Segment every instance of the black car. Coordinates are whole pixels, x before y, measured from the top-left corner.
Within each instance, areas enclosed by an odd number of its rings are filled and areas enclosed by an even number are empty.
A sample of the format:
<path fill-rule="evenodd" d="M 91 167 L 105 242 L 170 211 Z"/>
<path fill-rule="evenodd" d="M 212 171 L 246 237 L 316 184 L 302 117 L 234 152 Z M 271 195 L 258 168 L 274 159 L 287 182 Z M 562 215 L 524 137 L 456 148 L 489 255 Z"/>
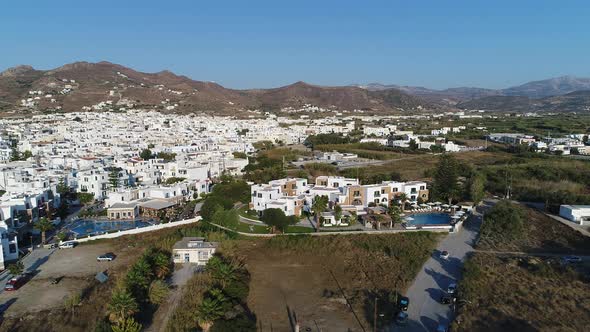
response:
<path fill-rule="evenodd" d="M 398 307 L 399 305 L 400 310 L 405 311 L 409 310 L 408 309 L 409 303 L 409 298 L 407 297 L 401 297 L 399 300 Z"/>
<path fill-rule="evenodd" d="M 454 297 L 453 297 L 449 295 L 445 294 L 441 296 L 440 302 L 443 304 L 450 304 L 454 301 Z"/>

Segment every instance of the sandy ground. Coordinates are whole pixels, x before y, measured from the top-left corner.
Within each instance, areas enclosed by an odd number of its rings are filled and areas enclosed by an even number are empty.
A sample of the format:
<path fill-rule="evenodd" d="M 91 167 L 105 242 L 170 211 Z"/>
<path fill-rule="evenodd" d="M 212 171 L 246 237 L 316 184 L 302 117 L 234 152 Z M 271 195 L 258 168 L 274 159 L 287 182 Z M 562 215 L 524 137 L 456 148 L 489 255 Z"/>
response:
<path fill-rule="evenodd" d="M 0 303 L 11 303 L 4 315 L 9 316 L 18 315 L 24 312 L 33 312 L 62 306 L 65 298 L 83 290 L 90 285 L 95 282 L 94 277 L 98 272 L 111 270 L 128 264 L 130 259 L 126 253 L 129 248 L 118 252 L 114 251 L 117 256 L 113 262 L 97 262 L 96 257 L 107 252 L 113 252 L 112 246 L 104 243 L 97 244 L 80 245 L 72 249 L 56 250 L 48 255 L 46 259 L 39 260 L 34 266 L 33 272 L 34 276 L 30 281 L 18 290 L 0 294 Z M 50 281 L 57 277 L 63 277 L 58 284 L 52 285 Z"/>
<path fill-rule="evenodd" d="M 327 331 L 363 331 L 353 314 L 346 304 L 346 300 L 339 294 L 330 298 L 323 297 L 324 290 L 338 290 L 330 271 L 333 271 L 337 278 L 349 278 L 345 271 L 333 270 L 338 267 L 331 265 L 327 268 L 327 263 L 310 255 L 305 257 L 281 256 L 270 256 L 253 251 L 248 253 L 247 264 L 248 269 L 251 274 L 250 293 L 248 304 L 251 310 L 257 315 L 259 331 L 292 331 L 292 324 L 296 319 L 300 325 L 300 331 L 320 330 Z M 357 315 L 362 316 L 362 312 Z"/>

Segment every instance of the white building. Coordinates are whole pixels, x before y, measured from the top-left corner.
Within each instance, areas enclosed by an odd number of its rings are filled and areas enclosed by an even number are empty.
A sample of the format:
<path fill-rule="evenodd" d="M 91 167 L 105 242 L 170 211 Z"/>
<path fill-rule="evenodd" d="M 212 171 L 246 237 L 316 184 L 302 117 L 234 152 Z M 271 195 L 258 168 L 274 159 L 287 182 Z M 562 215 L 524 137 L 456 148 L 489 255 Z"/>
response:
<path fill-rule="evenodd" d="M 214 254 L 219 243 L 214 242 L 206 242 L 204 238 L 194 237 L 185 237 L 173 246 L 172 252 L 173 258 L 173 262 L 178 264 L 191 263 L 199 265 L 205 265 Z"/>
<path fill-rule="evenodd" d="M 586 225 L 590 224 L 590 205 L 561 205 L 560 208 L 559 215 L 564 218 L 577 223 L 581 225 Z"/>

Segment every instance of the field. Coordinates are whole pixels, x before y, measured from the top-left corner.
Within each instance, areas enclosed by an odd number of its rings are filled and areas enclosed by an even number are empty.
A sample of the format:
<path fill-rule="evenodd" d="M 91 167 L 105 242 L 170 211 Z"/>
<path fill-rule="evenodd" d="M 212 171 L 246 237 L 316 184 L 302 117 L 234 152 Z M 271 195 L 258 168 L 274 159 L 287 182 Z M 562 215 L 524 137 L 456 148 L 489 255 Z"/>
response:
<path fill-rule="evenodd" d="M 410 233 L 412 234 L 325 236 L 320 237 L 298 236 L 280 237 L 269 239 L 241 240 L 230 250 L 236 254 L 242 256 L 251 275 L 250 292 L 248 299 L 248 305 L 258 318 L 259 331 L 285 331 L 290 330 L 289 312 L 294 313 L 301 325 L 302 329 L 308 328 L 339 331 L 360 331 L 370 328 L 373 314 L 372 299 L 374 290 L 379 294 L 380 305 L 386 312 L 389 301 L 387 295 L 404 291 L 431 253 L 439 238 L 437 234 L 429 233 Z M 347 300 L 352 306 L 352 312 L 347 305 Z"/>
<path fill-rule="evenodd" d="M 401 179 L 406 181 L 429 178 L 428 171 L 435 168 L 439 159 L 438 155 L 428 154 L 420 155 L 406 155 L 402 158 L 397 159 L 383 165 L 362 168 L 357 171 L 356 169 L 348 169 L 346 175 L 354 177 L 357 173 L 367 177 L 379 174 L 388 174 L 392 172 L 396 172 L 400 175 Z M 512 158 L 510 154 L 503 152 L 470 151 L 468 152 L 456 153 L 452 155 L 462 164 L 471 164 L 475 166 L 481 166 L 504 163 Z"/>
<path fill-rule="evenodd" d="M 517 238 L 508 238 L 500 236 L 487 236 L 483 232 L 477 247 L 478 250 L 516 251 L 528 252 L 533 253 L 537 252 L 544 253 L 563 253 L 590 254 L 590 239 L 582 234 L 534 209 L 521 207 L 525 213 L 524 224 L 524 236 Z"/>
<path fill-rule="evenodd" d="M 505 230 L 492 229 L 484 223 L 476 253 L 465 262 L 464 277 L 459 286 L 460 299 L 468 302 L 459 309 L 454 331 L 493 331 L 497 330 L 510 331 L 583 331 L 590 322 L 590 262 L 586 261 L 579 264 L 562 265 L 558 255 L 573 254 L 590 254 L 590 238 L 552 219 L 537 211 L 517 205 L 512 205 L 512 211 L 521 211 L 522 227 L 516 228 L 520 235 L 512 236 Z M 551 255 L 544 257 L 499 255 L 488 250 L 509 252 L 516 251 Z"/>
<path fill-rule="evenodd" d="M 584 331 L 590 323 L 590 282 L 572 269 L 561 267 L 556 261 L 545 261 L 533 258 L 498 257 L 492 254 L 476 253 L 466 264 L 463 281 L 460 286 L 461 296 L 471 302 L 460 312 L 454 325 L 454 331 L 468 331 L 472 332 L 483 331 Z"/>

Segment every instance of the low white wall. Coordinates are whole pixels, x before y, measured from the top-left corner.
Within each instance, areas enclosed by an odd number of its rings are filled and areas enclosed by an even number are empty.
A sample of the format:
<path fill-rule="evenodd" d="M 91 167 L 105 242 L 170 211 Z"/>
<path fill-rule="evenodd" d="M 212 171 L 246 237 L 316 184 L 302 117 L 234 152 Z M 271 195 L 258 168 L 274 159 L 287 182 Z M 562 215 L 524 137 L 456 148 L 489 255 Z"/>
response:
<path fill-rule="evenodd" d="M 166 223 L 143 227 L 120 231 L 116 232 L 93 236 L 91 236 L 74 239 L 74 241 L 79 242 L 85 242 L 93 240 L 101 239 L 116 238 L 122 236 L 136 234 L 158 230 L 173 227 L 194 223 L 203 219 L 199 216 L 191 219 Z"/>

